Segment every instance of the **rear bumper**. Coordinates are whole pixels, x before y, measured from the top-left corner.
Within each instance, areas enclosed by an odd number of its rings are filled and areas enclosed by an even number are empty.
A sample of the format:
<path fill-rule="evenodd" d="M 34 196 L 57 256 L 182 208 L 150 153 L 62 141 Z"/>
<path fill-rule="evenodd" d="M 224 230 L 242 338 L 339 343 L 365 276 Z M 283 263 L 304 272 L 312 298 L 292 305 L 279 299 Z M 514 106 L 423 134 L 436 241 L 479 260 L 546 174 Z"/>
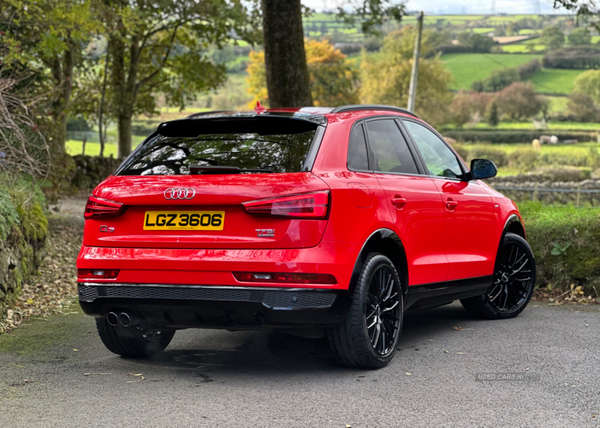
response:
<path fill-rule="evenodd" d="M 285 249 L 183 249 L 96 247 L 83 246 L 77 260 L 77 268 L 82 269 L 120 269 L 119 276 L 113 280 L 109 279 L 93 280 L 99 283 L 187 285 L 250 287 L 278 287 L 347 290 L 355 263 L 361 248 L 361 244 L 342 242 L 334 242 L 322 241 L 318 246 L 309 248 Z M 237 281 L 232 272 L 270 272 L 324 274 L 332 275 L 336 278 L 337 284 L 308 284 L 252 283 Z"/>
<path fill-rule="evenodd" d="M 79 283 L 79 297 L 81 306 L 86 314 L 101 318 L 109 312 L 127 311 L 136 315 L 149 324 L 170 328 L 225 328 L 233 330 L 266 327 L 295 327 L 318 326 L 340 322 L 346 317 L 351 301 L 346 291 L 290 288 L 234 287 L 127 284 Z"/>

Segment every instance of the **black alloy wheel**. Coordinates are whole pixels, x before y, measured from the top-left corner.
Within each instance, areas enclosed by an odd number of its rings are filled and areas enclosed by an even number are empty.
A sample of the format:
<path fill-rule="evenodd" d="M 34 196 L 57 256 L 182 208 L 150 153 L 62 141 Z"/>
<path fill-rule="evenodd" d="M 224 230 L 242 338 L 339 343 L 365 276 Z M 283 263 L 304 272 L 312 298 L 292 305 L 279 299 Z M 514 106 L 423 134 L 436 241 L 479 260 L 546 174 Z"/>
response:
<path fill-rule="evenodd" d="M 342 323 L 327 328 L 327 334 L 331 350 L 339 364 L 346 367 L 377 369 L 386 366 L 394 356 L 402 325 L 403 311 L 403 295 L 400 278 L 394 265 L 386 255 L 371 253 L 366 259 L 358 278 L 349 314 Z"/>
<path fill-rule="evenodd" d="M 484 295 L 462 300 L 463 306 L 470 312 L 478 316 L 489 319 L 499 319 L 516 317 L 525 308 L 532 296 L 536 278 L 536 269 L 534 256 L 528 243 L 521 237 L 515 234 L 507 233 L 499 250 L 492 284 Z"/>
<path fill-rule="evenodd" d="M 369 285 L 368 298 L 365 307 L 365 318 L 366 326 L 373 349 L 380 355 L 385 357 L 391 353 L 397 341 L 400 329 L 400 315 L 399 310 L 401 305 L 400 301 L 401 295 L 399 284 L 395 278 L 395 271 L 392 271 L 392 267 L 382 264 L 377 268 L 373 274 Z"/>

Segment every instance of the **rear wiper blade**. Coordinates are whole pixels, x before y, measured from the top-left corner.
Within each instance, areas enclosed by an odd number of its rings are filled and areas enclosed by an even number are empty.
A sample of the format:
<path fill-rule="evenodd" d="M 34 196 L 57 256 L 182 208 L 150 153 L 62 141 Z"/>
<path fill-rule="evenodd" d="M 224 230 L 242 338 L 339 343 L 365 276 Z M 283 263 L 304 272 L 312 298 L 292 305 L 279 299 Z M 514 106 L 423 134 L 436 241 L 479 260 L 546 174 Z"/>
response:
<path fill-rule="evenodd" d="M 190 165 L 190 174 L 228 174 L 251 173 L 272 173 L 273 171 L 266 169 L 259 168 L 253 169 L 242 169 L 238 167 L 234 166 L 210 166 L 194 165 Z"/>

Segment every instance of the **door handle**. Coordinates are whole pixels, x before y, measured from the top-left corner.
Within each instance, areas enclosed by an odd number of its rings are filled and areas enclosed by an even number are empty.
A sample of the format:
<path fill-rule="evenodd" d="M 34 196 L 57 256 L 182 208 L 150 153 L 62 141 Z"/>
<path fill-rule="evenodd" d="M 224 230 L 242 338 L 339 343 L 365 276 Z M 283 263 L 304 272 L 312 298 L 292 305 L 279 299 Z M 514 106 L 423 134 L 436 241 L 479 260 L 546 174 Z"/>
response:
<path fill-rule="evenodd" d="M 449 198 L 446 202 L 446 206 L 449 210 L 453 210 L 458 206 L 458 202 L 454 200 L 451 198 Z"/>
<path fill-rule="evenodd" d="M 404 198 L 399 195 L 395 195 L 391 200 L 392 204 L 396 206 L 397 209 L 402 209 L 407 202 L 406 198 Z"/>

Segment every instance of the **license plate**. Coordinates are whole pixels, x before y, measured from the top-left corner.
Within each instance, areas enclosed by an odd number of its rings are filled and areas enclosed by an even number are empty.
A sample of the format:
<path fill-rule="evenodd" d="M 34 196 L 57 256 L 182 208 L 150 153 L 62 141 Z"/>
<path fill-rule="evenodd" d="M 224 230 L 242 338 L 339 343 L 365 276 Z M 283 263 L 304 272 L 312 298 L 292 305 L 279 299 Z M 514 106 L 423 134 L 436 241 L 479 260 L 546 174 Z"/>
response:
<path fill-rule="evenodd" d="M 145 211 L 143 230 L 208 230 L 219 231 L 224 229 L 224 221 L 225 211 Z"/>

